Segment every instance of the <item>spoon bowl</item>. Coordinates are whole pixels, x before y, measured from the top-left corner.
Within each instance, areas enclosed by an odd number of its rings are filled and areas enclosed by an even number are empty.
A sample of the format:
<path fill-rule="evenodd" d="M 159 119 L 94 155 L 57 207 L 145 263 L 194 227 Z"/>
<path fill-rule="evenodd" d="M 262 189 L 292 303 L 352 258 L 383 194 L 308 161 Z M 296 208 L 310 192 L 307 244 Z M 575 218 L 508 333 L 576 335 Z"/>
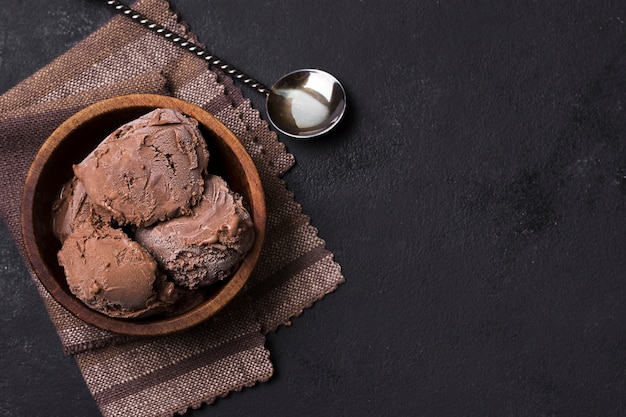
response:
<path fill-rule="evenodd" d="M 307 139 L 319 136 L 331 130 L 341 119 L 346 109 L 346 94 L 342 85 L 335 77 L 328 73 L 317 69 L 303 69 L 286 74 L 272 86 L 267 96 L 267 115 L 271 122 L 280 132 L 291 137 L 301 139 Z"/>

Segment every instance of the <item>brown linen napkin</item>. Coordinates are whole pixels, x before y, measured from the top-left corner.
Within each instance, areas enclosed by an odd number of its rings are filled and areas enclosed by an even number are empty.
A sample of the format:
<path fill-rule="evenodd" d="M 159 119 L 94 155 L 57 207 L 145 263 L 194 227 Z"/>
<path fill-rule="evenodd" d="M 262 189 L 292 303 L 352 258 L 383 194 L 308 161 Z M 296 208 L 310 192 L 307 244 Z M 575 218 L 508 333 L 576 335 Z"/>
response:
<path fill-rule="evenodd" d="M 267 196 L 268 220 L 266 241 L 258 267 L 241 295 L 216 317 L 190 330 L 158 338 L 125 338 L 90 326 L 72 316 L 53 300 L 30 271 L 66 351 L 73 354 L 91 392 L 104 416 L 171 416 L 269 378 L 273 369 L 264 342 L 266 333 L 274 330 L 335 289 L 344 280 L 339 266 L 280 177 L 296 162 L 233 82 L 220 71 L 209 70 L 204 62 L 123 17 L 116 17 L 79 44 L 0 97 L 0 184 L 6 192 L 0 204 L 0 213 L 14 237 L 19 250 L 24 254 L 19 225 L 19 204 L 21 189 L 28 168 L 40 145 L 61 122 L 80 109 L 98 100 L 128 93 L 155 93 L 172 95 L 201 106 L 214 114 L 236 133 L 257 165 Z M 133 6 L 170 29 L 195 39 L 163 0 L 140 0 Z"/>

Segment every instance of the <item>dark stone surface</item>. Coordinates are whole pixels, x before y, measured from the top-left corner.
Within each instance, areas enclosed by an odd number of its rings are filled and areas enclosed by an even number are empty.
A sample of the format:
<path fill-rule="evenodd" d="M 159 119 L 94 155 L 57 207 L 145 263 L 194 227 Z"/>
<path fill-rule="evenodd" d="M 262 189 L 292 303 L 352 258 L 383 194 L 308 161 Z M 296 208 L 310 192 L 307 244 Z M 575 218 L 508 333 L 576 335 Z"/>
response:
<path fill-rule="evenodd" d="M 302 67 L 323 67 L 343 81 L 350 96 L 349 115 L 338 131 L 315 143 L 284 140 L 299 161 L 286 180 L 341 265 L 348 283 L 268 339 L 277 374 L 268 382 L 189 413 L 193 416 L 441 415 L 522 416 L 626 416 L 626 235 L 626 4 L 622 1 L 397 1 L 393 2 L 317 0 L 254 2 L 178 0 L 171 4 L 214 53 L 269 84 L 283 73 Z M 41 302 L 4 227 L 0 234 L 0 320 L 2 324 L 0 367 L 0 416 L 95 416 L 99 414 L 72 359 L 64 355 Z M 0 10 L 0 92 L 4 92 L 103 24 L 113 14 L 100 2 L 89 0 L 3 0 Z"/>

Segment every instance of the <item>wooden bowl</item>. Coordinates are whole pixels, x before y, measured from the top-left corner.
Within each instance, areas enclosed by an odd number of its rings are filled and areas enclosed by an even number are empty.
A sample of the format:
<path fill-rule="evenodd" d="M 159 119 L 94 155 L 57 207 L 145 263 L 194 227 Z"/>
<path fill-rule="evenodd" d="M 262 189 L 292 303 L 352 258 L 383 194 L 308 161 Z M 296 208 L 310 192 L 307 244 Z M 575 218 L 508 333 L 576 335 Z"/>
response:
<path fill-rule="evenodd" d="M 77 317 L 87 323 L 116 333 L 130 335 L 162 335 L 189 328 L 213 316 L 229 302 L 242 288 L 250 276 L 259 257 L 265 232 L 266 220 L 265 200 L 261 182 L 253 161 L 236 136 L 216 118 L 201 108 L 178 99 L 166 96 L 137 94 L 107 99 L 86 108 L 68 119 L 52 133 L 39 150 L 27 174 L 21 202 L 21 224 L 24 241 L 29 260 L 38 278 L 55 300 Z M 61 188 L 73 176 L 72 165 L 78 163 L 116 128 L 157 108 L 172 108 L 196 119 L 206 140 L 210 154 L 209 172 L 222 176 L 233 190 L 241 194 L 248 205 L 254 224 L 256 239 L 238 270 L 228 279 L 199 291 L 202 298 L 199 304 L 191 309 L 176 311 L 166 316 L 156 316 L 143 319 L 123 319 L 113 318 L 91 309 L 72 294 L 68 287 L 63 269 L 58 263 L 57 254 L 61 246 L 52 229 L 52 206 L 59 196 Z"/>

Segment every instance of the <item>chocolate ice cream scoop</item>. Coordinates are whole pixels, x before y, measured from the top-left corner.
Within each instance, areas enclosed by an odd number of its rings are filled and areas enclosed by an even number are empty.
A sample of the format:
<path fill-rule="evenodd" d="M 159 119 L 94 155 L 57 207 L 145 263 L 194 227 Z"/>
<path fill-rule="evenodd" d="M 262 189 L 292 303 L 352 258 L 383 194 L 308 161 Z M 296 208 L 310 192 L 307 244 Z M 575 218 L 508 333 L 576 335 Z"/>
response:
<path fill-rule="evenodd" d="M 137 229 L 135 239 L 153 255 L 159 264 L 177 284 L 192 289 L 207 285 L 230 276 L 242 261 L 254 240 L 254 230 L 250 215 L 243 205 L 241 196 L 231 191 L 225 181 L 219 176 L 209 175 L 206 180 L 204 193 L 201 200 L 188 216 L 183 216 L 159 223 L 151 227 Z"/>
<path fill-rule="evenodd" d="M 86 192 L 94 203 L 110 211 L 117 222 L 122 225 L 146 226 L 156 222 L 188 213 L 201 197 L 204 183 L 203 175 L 206 170 L 209 156 L 205 141 L 199 131 L 197 121 L 171 109 L 158 109 L 122 126 L 111 134 L 80 163 L 74 166 L 74 173 L 83 184 Z"/>
<path fill-rule="evenodd" d="M 113 317 L 129 318 L 143 316 L 153 313 L 174 302 L 174 283 L 168 283 L 159 275 L 156 262 L 146 250 L 127 236 L 122 230 L 109 227 L 95 228 L 87 221 L 68 235 L 58 255 L 59 264 L 64 268 L 68 284 L 72 293 L 91 308 Z"/>

